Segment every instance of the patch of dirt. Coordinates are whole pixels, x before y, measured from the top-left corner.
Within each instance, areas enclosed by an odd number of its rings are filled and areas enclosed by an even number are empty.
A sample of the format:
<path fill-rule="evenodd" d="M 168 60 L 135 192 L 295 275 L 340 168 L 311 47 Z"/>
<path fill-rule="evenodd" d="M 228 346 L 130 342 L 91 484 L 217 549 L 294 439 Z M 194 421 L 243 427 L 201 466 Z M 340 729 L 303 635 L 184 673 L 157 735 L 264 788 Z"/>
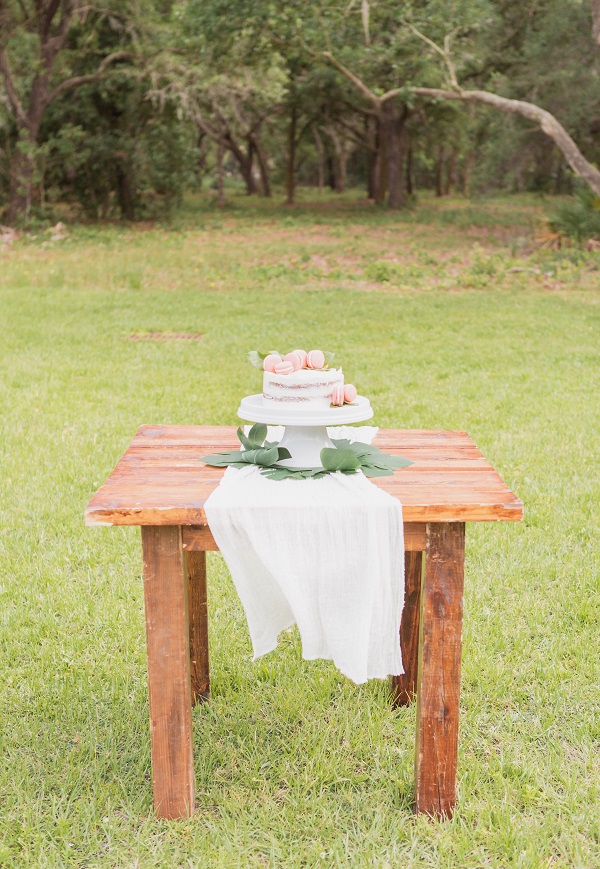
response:
<path fill-rule="evenodd" d="M 181 341 L 199 341 L 203 338 L 203 333 L 173 332 L 148 332 L 146 333 L 135 333 L 130 335 L 128 339 L 135 341 L 147 340 L 156 341 L 176 340 Z"/>

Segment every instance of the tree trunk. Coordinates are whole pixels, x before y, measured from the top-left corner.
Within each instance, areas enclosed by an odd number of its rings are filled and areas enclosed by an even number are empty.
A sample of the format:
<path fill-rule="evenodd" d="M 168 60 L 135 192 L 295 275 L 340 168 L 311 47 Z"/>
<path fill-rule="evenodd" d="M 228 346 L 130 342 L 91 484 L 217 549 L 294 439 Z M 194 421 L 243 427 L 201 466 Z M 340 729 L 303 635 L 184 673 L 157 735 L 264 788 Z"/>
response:
<path fill-rule="evenodd" d="M 376 164 L 376 191 L 375 200 L 378 205 L 384 205 L 388 184 L 388 152 L 387 131 L 385 122 L 383 116 L 377 117 L 377 134 L 376 139 L 377 143 Z"/>
<path fill-rule="evenodd" d="M 294 204 L 295 198 L 295 187 L 296 179 L 295 172 L 296 154 L 297 112 L 297 108 L 294 103 L 291 110 L 290 121 L 288 133 L 288 154 L 286 178 L 286 204 L 290 205 Z"/>
<path fill-rule="evenodd" d="M 315 125 L 312 129 L 317 155 L 317 180 L 319 192 L 322 193 L 324 188 L 325 167 L 324 162 L 324 151 L 322 139 Z"/>
<path fill-rule="evenodd" d="M 406 146 L 406 123 L 408 112 L 404 106 L 402 110 L 392 106 L 386 106 L 386 114 L 387 128 L 386 137 L 388 145 L 388 182 L 389 190 L 387 203 L 389 208 L 403 208 L 406 203 L 406 195 L 404 165 Z"/>
<path fill-rule="evenodd" d="M 592 36 L 596 44 L 600 46 L 600 0 L 592 0 Z"/>
<path fill-rule="evenodd" d="M 227 142 L 227 146 L 237 162 L 243 179 L 246 186 L 246 195 L 253 195 L 257 193 L 256 181 L 253 171 L 253 163 L 254 149 L 253 144 L 249 138 L 247 138 L 247 150 L 245 155 L 241 149 L 230 140 Z"/>
<path fill-rule="evenodd" d="M 443 197 L 443 185 L 444 171 L 446 159 L 445 148 L 442 144 L 438 149 L 438 154 L 436 164 L 436 178 L 435 189 L 436 197 Z"/>
<path fill-rule="evenodd" d="M 448 197 L 456 183 L 457 148 L 453 148 L 450 153 L 449 160 L 446 167 L 446 175 L 444 185 L 444 195 Z"/>
<path fill-rule="evenodd" d="M 335 157 L 335 177 L 334 188 L 336 192 L 340 193 L 344 192 L 346 184 L 347 166 L 347 156 L 345 142 L 333 125 L 329 124 L 325 129 L 332 143 Z"/>
<path fill-rule="evenodd" d="M 414 171 L 413 154 L 413 150 L 411 145 L 407 145 L 406 152 L 406 191 L 409 196 L 413 195 L 415 191 Z"/>
<path fill-rule="evenodd" d="M 262 189 L 262 195 L 267 198 L 272 196 L 269 176 L 269 172 L 267 158 L 263 146 L 261 138 L 255 133 L 253 136 L 253 143 L 257 157 Z"/>
<path fill-rule="evenodd" d="M 208 150 L 207 146 L 209 141 L 207 136 L 204 131 L 198 130 L 198 137 L 197 146 L 198 152 L 197 163 L 197 167 L 199 175 L 200 185 L 202 185 L 202 180 L 207 168 L 207 156 Z"/>
<path fill-rule="evenodd" d="M 31 209 L 35 171 L 34 159 L 32 151 L 33 145 L 32 141 L 27 141 L 22 148 L 20 142 L 16 145 L 10 165 L 8 208 L 6 214 L 6 221 L 8 225 L 12 225 L 21 217 L 28 217 Z"/>
<path fill-rule="evenodd" d="M 132 221 L 135 219 L 135 203 L 134 186 L 132 180 L 132 174 L 131 167 L 126 164 L 119 164 L 116 169 L 117 195 L 120 211 L 120 215 L 121 219 Z"/>
<path fill-rule="evenodd" d="M 327 180 L 327 185 L 333 192 L 336 188 L 336 184 L 335 163 L 334 159 L 330 155 L 326 157 Z"/>
<path fill-rule="evenodd" d="M 343 193 L 346 187 L 347 167 L 347 156 L 344 150 L 341 150 L 337 156 L 336 163 L 337 161 L 336 183 L 335 188 L 337 193 Z"/>
<path fill-rule="evenodd" d="M 471 178 L 473 165 L 475 161 L 475 151 L 469 151 L 465 159 L 462 183 L 462 192 L 464 196 L 469 197 L 471 194 Z"/>
<path fill-rule="evenodd" d="M 364 119 L 365 127 L 365 137 L 367 141 L 371 146 L 367 149 L 366 158 L 367 199 L 375 201 L 377 193 L 377 153 L 376 132 L 373 128 L 370 118 L 367 114 Z"/>
<path fill-rule="evenodd" d="M 225 204 L 224 185 L 224 172 L 223 168 L 224 154 L 224 147 L 223 143 L 219 141 L 217 144 L 217 205 L 222 208 Z"/>

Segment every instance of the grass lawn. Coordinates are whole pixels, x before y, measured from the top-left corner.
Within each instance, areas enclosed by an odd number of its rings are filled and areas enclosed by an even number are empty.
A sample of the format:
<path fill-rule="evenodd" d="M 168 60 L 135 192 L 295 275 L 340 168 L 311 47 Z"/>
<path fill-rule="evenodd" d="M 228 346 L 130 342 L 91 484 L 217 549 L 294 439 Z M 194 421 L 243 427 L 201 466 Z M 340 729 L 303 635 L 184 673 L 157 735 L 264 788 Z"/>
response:
<path fill-rule="evenodd" d="M 0 866 L 5 867 L 503 867 L 600 867 L 600 473 L 600 254 L 536 249 L 532 236 L 547 204 L 527 196 L 473 202 L 424 198 L 415 211 L 394 215 L 347 198 L 304 201 L 292 209 L 239 198 L 220 212 L 206 199 L 191 200 L 170 225 L 72 227 L 64 240 L 42 231 L 0 250 L 1 480 L 0 521 Z M 257 391 L 260 376 L 244 359 L 249 348 L 332 348 L 351 380 L 371 399 L 379 426 L 466 429 L 527 507 L 524 523 L 468 525 L 458 808 L 453 820 L 439 823 L 411 815 L 415 709 L 389 710 L 386 683 L 354 686 L 326 662 L 302 662 L 297 633 L 283 633 L 279 649 L 253 665 L 243 612 L 219 554 L 209 556 L 213 700 L 193 711 L 198 810 L 185 822 L 155 822 L 152 809 L 139 530 L 118 528 L 85 528 L 82 509 L 143 423 L 235 423 L 239 397 Z M 182 340 L 174 333 L 202 333 L 202 340 Z"/>

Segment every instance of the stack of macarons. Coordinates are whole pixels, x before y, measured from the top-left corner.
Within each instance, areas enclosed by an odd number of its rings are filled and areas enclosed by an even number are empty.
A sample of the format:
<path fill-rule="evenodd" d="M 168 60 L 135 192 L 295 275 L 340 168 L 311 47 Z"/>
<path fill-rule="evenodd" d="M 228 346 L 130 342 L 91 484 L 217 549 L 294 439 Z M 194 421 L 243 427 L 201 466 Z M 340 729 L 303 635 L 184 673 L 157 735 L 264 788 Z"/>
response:
<path fill-rule="evenodd" d="M 352 384 L 335 384 L 333 390 L 331 401 L 332 406 L 341 406 L 352 403 L 357 399 L 357 388 Z"/>
<path fill-rule="evenodd" d="M 319 370 L 325 368 L 325 354 L 320 350 L 312 350 L 308 352 L 299 349 L 294 350 L 287 354 L 282 358 L 279 354 L 273 353 L 266 356 L 263 362 L 264 370 L 269 372 L 283 375 L 287 375 L 304 368 Z"/>

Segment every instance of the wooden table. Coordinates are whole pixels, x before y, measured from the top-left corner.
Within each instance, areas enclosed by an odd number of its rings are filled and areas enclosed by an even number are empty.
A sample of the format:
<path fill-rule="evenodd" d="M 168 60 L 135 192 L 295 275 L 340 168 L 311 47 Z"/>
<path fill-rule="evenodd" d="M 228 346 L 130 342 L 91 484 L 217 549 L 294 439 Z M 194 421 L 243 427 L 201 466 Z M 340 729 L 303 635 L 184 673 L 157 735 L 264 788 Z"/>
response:
<path fill-rule="evenodd" d="M 234 427 L 143 425 L 105 484 L 97 491 L 85 511 L 87 525 L 141 525 L 154 797 L 156 815 L 163 818 L 188 817 L 195 809 L 191 704 L 209 697 L 206 550 L 217 550 L 202 507 L 224 472 L 198 462 L 201 456 L 239 446 Z M 402 501 L 405 527 L 406 599 L 399 633 L 406 674 L 392 679 L 394 703 L 407 704 L 416 696 L 415 810 L 435 816 L 451 816 L 455 805 L 457 763 L 464 572 L 465 523 L 473 521 L 520 521 L 524 508 L 464 431 L 381 430 L 374 443 L 384 450 L 410 458 L 415 464 L 388 477 L 372 479 L 374 484 Z"/>

